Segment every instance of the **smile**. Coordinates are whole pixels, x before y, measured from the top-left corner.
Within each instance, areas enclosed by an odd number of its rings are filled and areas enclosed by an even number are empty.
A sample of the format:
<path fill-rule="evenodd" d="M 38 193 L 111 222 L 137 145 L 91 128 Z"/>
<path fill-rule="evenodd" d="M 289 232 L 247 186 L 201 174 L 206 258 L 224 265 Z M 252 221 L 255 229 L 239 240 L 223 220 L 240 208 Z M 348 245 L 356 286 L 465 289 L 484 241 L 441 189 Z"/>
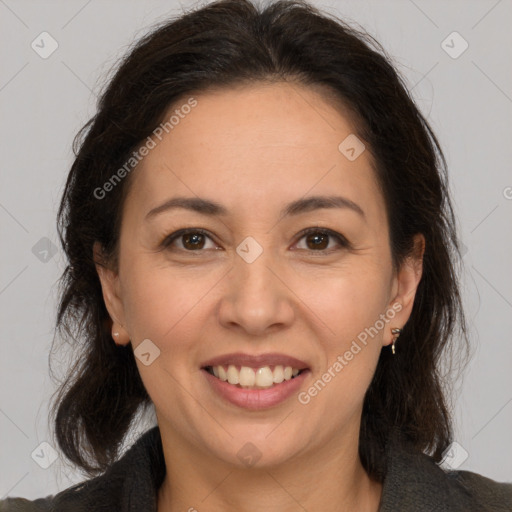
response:
<path fill-rule="evenodd" d="M 271 366 L 265 366 L 257 368 L 253 368 L 246 366 L 238 366 L 231 364 L 229 365 L 206 366 L 205 370 L 212 375 L 222 381 L 241 388 L 248 389 L 264 389 L 272 387 L 285 381 L 289 381 L 301 373 L 302 370 L 288 366 L 279 365 Z"/>

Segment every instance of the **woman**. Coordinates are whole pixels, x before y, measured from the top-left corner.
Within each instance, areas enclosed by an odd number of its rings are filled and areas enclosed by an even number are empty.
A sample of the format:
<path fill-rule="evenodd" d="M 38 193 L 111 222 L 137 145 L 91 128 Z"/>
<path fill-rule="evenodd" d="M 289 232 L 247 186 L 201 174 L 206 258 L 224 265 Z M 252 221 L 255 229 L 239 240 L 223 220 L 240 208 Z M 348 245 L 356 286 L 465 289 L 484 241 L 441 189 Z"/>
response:
<path fill-rule="evenodd" d="M 353 511 L 512 510 L 512 483 L 501 483 L 468 471 L 447 471 L 437 466 L 453 446 L 452 422 L 438 369 L 443 351 L 454 343 L 456 331 L 467 341 L 456 273 L 459 249 L 442 154 L 435 136 L 376 42 L 300 1 L 280 1 L 259 10 L 247 0 L 222 0 L 170 21 L 144 38 L 125 59 L 101 99 L 97 115 L 86 126 L 65 189 L 58 216 L 59 233 L 68 258 L 58 316 L 58 331 L 84 343 L 81 356 L 56 398 L 53 408 L 57 443 L 69 460 L 91 477 L 83 483 L 41 500 L 6 499 L 0 510 L 135 510 L 139 511 L 296 510 Z M 119 449 L 137 413 L 153 404 L 158 423 L 119 459 Z"/>

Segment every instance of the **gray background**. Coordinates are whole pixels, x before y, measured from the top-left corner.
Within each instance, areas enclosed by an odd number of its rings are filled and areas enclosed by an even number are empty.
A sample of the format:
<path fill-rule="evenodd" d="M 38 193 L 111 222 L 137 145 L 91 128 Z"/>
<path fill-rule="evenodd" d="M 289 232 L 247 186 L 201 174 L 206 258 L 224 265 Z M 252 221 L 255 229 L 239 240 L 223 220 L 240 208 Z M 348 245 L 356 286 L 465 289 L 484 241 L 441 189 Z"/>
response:
<path fill-rule="evenodd" d="M 168 1 L 43 1 L 0 0 L 0 46 L 2 54 L 0 73 L 0 124 L 1 156 L 0 221 L 2 240 L 0 275 L 1 357 L 0 418 L 0 499 L 7 495 L 34 498 L 57 492 L 80 480 L 82 475 L 69 470 L 60 457 L 45 470 L 31 456 L 32 452 L 48 458 L 51 450 L 40 443 L 50 439 L 48 431 L 48 399 L 55 388 L 48 374 L 48 356 L 53 334 L 57 290 L 55 284 L 65 266 L 55 230 L 55 216 L 65 177 L 72 161 L 71 138 L 95 111 L 95 95 L 111 66 L 155 22 L 201 3 Z M 510 334 L 512 327 L 512 222 L 511 124 L 512 102 L 512 4 L 511 0 L 459 1 L 315 1 L 311 3 L 362 25 L 382 43 L 409 85 L 420 108 L 429 119 L 443 146 L 449 163 L 451 187 L 465 247 L 464 297 L 475 352 L 455 397 L 456 440 L 469 456 L 458 468 L 477 472 L 497 480 L 512 481 L 512 344 Z M 30 46 L 43 30 L 49 32 L 60 46 L 51 56 L 44 60 Z M 454 60 L 440 44 L 455 30 L 470 44 L 467 50 Z M 57 253 L 44 255 L 44 236 L 57 246 Z M 460 48 L 460 41 L 447 39 L 454 52 Z"/>

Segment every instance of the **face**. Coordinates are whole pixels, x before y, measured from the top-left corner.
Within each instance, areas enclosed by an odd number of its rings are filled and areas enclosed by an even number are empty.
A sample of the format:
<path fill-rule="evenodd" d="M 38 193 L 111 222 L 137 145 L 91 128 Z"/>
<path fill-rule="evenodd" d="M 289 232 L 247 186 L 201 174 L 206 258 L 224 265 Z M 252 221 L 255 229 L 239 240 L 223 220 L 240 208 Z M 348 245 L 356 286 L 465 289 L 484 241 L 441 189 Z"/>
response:
<path fill-rule="evenodd" d="M 98 268 L 107 307 L 121 334 L 120 340 L 146 355 L 136 359 L 142 380 L 154 404 L 162 435 L 203 455 L 242 466 L 241 452 L 255 450 L 258 465 L 281 464 L 357 440 L 363 401 L 383 346 L 392 343 L 392 327 L 403 327 L 409 317 L 422 266 L 416 260 L 393 273 L 384 198 L 379 190 L 368 149 L 355 158 L 338 147 L 354 130 L 349 120 L 317 91 L 301 86 L 282 83 L 218 91 L 195 96 L 197 103 L 138 164 L 124 207 L 118 272 Z M 249 379 L 253 376 L 241 367 L 253 368 L 263 381 L 281 365 L 303 370 L 293 379 L 265 388 L 248 389 L 224 381 L 208 372 L 205 365 L 222 356 L 225 370 L 231 364 Z M 221 207 L 198 211 L 183 207 L 154 209 L 177 197 L 206 200 Z M 310 201 L 314 197 L 343 198 L 328 203 Z M 231 369 L 231 380 L 243 378 Z"/>

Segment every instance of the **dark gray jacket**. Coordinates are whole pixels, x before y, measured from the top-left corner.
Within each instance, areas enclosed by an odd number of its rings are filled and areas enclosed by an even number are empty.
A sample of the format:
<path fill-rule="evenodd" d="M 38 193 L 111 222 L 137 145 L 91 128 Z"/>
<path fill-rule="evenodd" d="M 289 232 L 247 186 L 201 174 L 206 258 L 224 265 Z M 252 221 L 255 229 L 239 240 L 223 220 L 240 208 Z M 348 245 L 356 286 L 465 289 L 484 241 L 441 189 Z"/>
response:
<path fill-rule="evenodd" d="M 428 456 L 405 444 L 388 443 L 388 465 L 379 512 L 512 512 L 512 483 L 500 483 L 470 471 L 445 471 Z M 159 428 L 155 427 L 148 431 L 115 463 L 104 474 L 69 488 L 55 495 L 30 501 L 22 498 L 8 498 L 0 502 L 0 512 L 157 512 L 157 492 L 166 473 Z"/>

